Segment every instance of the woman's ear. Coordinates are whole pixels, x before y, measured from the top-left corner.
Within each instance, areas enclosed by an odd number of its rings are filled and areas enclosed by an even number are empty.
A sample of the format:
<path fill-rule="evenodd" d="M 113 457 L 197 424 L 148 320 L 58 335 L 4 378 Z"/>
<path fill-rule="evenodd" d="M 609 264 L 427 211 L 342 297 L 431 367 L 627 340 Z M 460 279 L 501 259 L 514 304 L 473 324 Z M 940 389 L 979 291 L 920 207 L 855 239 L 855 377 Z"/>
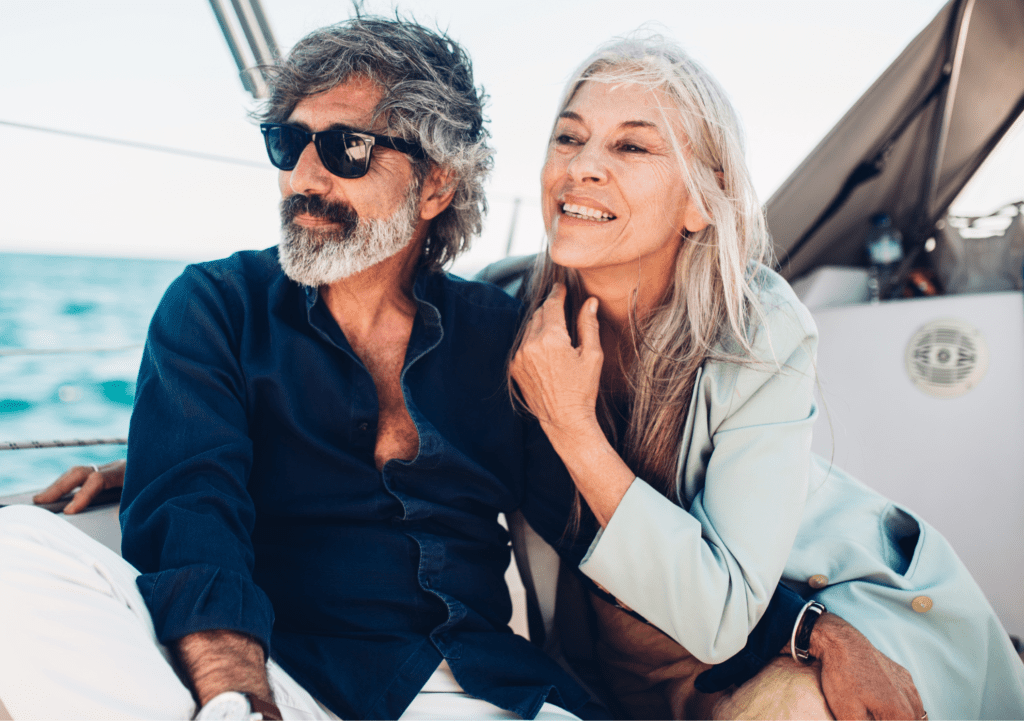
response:
<path fill-rule="evenodd" d="M 708 221 L 694 203 L 689 202 L 687 208 L 684 213 L 683 221 L 684 229 L 691 234 L 699 232 L 706 228 L 709 223 Z"/>
<path fill-rule="evenodd" d="M 453 170 L 439 166 L 433 165 L 421 185 L 419 217 L 424 220 L 431 220 L 439 215 L 450 205 L 456 190 L 455 175 Z"/>

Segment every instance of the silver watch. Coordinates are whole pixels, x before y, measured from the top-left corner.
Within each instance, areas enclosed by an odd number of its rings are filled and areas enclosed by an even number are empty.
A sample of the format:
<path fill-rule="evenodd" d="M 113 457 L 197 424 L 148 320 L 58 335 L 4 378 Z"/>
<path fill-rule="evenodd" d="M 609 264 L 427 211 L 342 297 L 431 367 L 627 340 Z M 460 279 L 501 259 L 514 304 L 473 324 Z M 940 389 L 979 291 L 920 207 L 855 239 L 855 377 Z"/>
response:
<path fill-rule="evenodd" d="M 208 701 L 199 711 L 195 717 L 195 721 L 261 721 L 263 715 L 257 712 L 253 712 L 250 702 L 244 694 L 233 691 L 228 691 L 219 694 Z"/>

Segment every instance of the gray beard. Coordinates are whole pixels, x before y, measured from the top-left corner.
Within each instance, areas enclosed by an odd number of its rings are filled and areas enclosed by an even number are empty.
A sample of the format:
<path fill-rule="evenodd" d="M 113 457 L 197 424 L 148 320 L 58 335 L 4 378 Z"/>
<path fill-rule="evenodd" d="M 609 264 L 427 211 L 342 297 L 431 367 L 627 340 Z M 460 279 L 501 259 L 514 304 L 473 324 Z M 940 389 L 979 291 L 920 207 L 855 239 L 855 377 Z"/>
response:
<path fill-rule="evenodd" d="M 413 183 L 408 194 L 400 206 L 390 217 L 382 219 L 358 218 L 354 226 L 328 230 L 305 228 L 293 222 L 285 223 L 282 228 L 282 239 L 279 245 L 279 261 L 284 272 L 291 279 L 303 285 L 317 287 L 330 284 L 361 272 L 396 254 L 405 248 L 412 239 L 416 227 L 419 195 L 418 183 Z"/>

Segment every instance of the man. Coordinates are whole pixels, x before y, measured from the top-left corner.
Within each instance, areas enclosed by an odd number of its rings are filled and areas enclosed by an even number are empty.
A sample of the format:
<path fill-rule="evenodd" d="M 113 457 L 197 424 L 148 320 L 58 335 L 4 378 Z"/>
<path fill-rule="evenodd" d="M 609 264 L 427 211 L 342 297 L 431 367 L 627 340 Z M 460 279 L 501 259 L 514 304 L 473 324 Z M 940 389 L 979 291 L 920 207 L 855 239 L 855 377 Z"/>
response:
<path fill-rule="evenodd" d="M 139 375 L 122 514 L 124 563 L 84 544 L 56 521 L 24 512 L 0 514 L 0 533 L 9 548 L 31 546 L 34 560 L 7 553 L 7 577 L 25 579 L 11 594 L 22 622 L 7 627 L 18 651 L 0 660 L 0 696 L 14 715 L 110 715 L 243 718 L 252 710 L 274 717 L 510 717 L 568 718 L 588 712 L 588 695 L 559 665 L 506 628 L 511 608 L 503 576 L 508 560 L 507 535 L 497 523 L 497 513 L 520 509 L 539 533 L 577 563 L 585 549 L 562 538 L 572 485 L 540 430 L 513 413 L 504 384 L 506 356 L 520 320 L 518 303 L 493 287 L 469 283 L 436 272 L 479 232 L 484 205 L 482 183 L 491 155 L 468 59 L 456 44 L 411 22 L 363 18 L 313 32 L 275 73 L 261 131 L 281 178 L 283 239 L 278 248 L 191 267 L 170 287 L 154 317 Z M 803 600 L 782 595 L 769 611 L 759 639 L 777 654 Z M 75 596 L 73 638 L 39 629 L 53 604 Z M 75 666 L 62 653 L 66 647 L 96 649 L 88 661 Z"/>
<path fill-rule="evenodd" d="M 512 412 L 505 386 L 504 362 L 519 322 L 519 303 L 492 287 L 460 281 L 435 272 L 479 232 L 484 208 L 482 181 L 492 161 L 468 58 L 455 43 L 412 23 L 362 17 L 304 38 L 276 72 L 262 130 L 272 162 L 280 168 L 283 236 L 280 248 L 191 267 L 170 287 L 153 319 L 137 387 L 122 508 L 124 558 L 142 573 L 137 577 L 98 552 L 36 596 L 24 593 L 17 609 L 31 615 L 76 574 L 75 587 L 99 585 L 131 610 L 110 635 L 119 640 L 85 667 L 81 687 L 63 690 L 74 702 L 34 706 L 18 697 L 19 679 L 42 686 L 33 643 L 0 686 L 0 696 L 14 715 L 103 715 L 103 711 L 131 716 L 214 714 L 239 698 L 263 714 L 308 715 L 377 718 L 426 715 L 480 717 L 492 713 L 568 718 L 589 701 L 583 689 L 551 659 L 507 628 L 511 607 L 503 576 L 510 550 L 497 513 L 545 502 L 532 519 L 557 539 L 559 498 L 526 499 L 526 477 L 549 478 L 559 464 L 541 436 Z M 79 628 L 111 627 L 108 607 L 73 611 Z M 153 640 L 165 645 L 187 685 L 178 682 Z M 73 556 L 75 540 L 65 538 L 53 551 Z M 105 679 L 90 671 L 103 666 L 113 669 Z"/>

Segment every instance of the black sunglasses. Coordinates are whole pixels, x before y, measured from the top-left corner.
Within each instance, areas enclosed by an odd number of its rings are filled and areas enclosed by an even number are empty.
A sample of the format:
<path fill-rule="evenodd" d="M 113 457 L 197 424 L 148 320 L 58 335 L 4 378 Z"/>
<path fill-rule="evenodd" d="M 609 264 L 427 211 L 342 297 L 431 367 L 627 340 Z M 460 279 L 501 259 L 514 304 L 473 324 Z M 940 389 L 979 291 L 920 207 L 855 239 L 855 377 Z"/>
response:
<path fill-rule="evenodd" d="M 426 158 L 425 153 L 418 144 L 395 137 L 348 130 L 329 130 L 313 133 L 292 125 L 275 123 L 264 123 L 259 126 L 264 137 L 270 161 L 277 169 L 289 171 L 294 169 L 302 152 L 309 143 L 313 142 L 323 166 L 331 173 L 341 178 L 352 179 L 364 176 L 369 169 L 373 147 L 377 145 L 398 151 L 417 159 Z"/>

